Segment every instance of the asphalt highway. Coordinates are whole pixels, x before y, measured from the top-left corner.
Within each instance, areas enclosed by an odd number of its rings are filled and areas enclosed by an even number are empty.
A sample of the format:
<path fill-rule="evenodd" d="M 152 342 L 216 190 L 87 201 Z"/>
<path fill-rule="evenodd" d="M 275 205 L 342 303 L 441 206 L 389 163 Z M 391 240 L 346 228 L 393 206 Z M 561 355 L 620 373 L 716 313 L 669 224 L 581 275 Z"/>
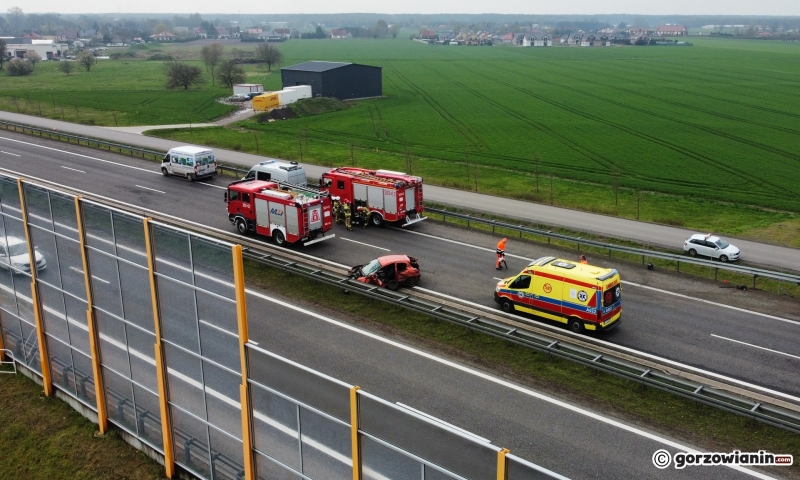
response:
<path fill-rule="evenodd" d="M 549 398 L 484 372 L 436 358 L 431 352 L 421 352 L 320 316 L 300 311 L 252 292 L 248 297 L 251 338 L 267 349 L 390 400 L 404 403 L 471 431 L 545 467 L 574 478 L 710 478 L 735 478 L 741 474 L 725 467 L 678 471 L 654 469 L 650 457 L 658 448 L 676 449 L 669 441 Z M 786 318 L 781 320 L 662 292 L 658 272 L 643 273 L 629 265 L 616 266 L 624 277 L 657 290 L 627 284 L 624 289 L 624 323 L 603 339 L 796 395 L 800 392 L 796 378 L 800 349 L 793 340 L 800 325 L 797 310 L 772 313 Z M 232 232 L 222 201 L 225 179 L 192 183 L 181 179 L 161 177 L 156 164 L 79 147 L 4 132 L 0 134 L 0 167 L 159 211 Z M 422 221 L 409 232 L 393 228 L 344 231 L 340 226 L 334 230 L 338 237 L 301 250 L 348 266 L 392 251 L 419 257 L 424 272 L 421 286 L 493 308 L 492 293 L 497 274 L 493 267 L 493 238 Z M 510 273 L 520 270 L 530 258 L 551 254 L 540 245 L 519 244 L 509 257 Z M 721 336 L 771 349 L 756 349 L 711 336 Z M 681 280 L 684 295 L 694 287 L 688 280 Z"/>
<path fill-rule="evenodd" d="M 602 215 L 456 190 L 428 185 L 425 189 L 425 199 L 429 201 L 548 225 L 595 233 L 609 237 L 636 241 L 643 244 L 675 249 L 681 249 L 685 240 L 695 231 Z M 25 124 L 124 144 L 164 152 L 182 144 L 175 141 L 144 136 L 113 128 L 87 126 L 43 118 L 0 111 L 0 120 Z M 742 250 L 742 259 L 753 264 L 796 270 L 800 270 L 800 250 L 733 238 L 725 237 Z M 214 148 L 217 158 L 224 163 L 248 168 L 262 160 L 261 156 Z M 303 164 L 310 177 L 316 178 L 328 168 Z"/>

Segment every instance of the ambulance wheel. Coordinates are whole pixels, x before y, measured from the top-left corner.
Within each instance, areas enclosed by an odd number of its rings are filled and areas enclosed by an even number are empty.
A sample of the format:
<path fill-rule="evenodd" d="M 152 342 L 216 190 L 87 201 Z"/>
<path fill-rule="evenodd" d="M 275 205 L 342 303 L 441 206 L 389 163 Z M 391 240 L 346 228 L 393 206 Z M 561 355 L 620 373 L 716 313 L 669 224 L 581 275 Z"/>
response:
<path fill-rule="evenodd" d="M 689 256 L 695 257 L 697 254 L 696 250 L 694 249 L 690 249 L 688 252 Z"/>
<path fill-rule="evenodd" d="M 164 176 L 168 176 L 168 170 L 165 168 L 161 168 L 162 175 Z"/>
<path fill-rule="evenodd" d="M 248 231 L 246 223 L 243 219 L 237 219 L 236 222 L 236 228 L 239 234 L 243 235 L 247 235 Z"/>
<path fill-rule="evenodd" d="M 194 175 L 190 173 L 186 175 L 186 177 L 189 182 L 193 182 L 195 179 Z"/>
<path fill-rule="evenodd" d="M 282 247 L 286 245 L 286 239 L 284 235 L 280 230 L 277 230 L 273 232 L 273 237 L 276 245 L 277 245 Z"/>
<path fill-rule="evenodd" d="M 515 310 L 513 303 L 509 300 L 507 299 L 503 299 L 500 304 L 501 310 L 504 312 L 509 313 L 513 313 Z"/>
<path fill-rule="evenodd" d="M 395 279 L 391 279 L 386 282 L 386 287 L 390 290 L 396 291 L 399 287 L 399 282 Z"/>
<path fill-rule="evenodd" d="M 405 279 L 404 285 L 409 288 L 412 288 L 416 286 L 419 280 L 415 277 L 411 277 L 406 280 Z"/>
<path fill-rule="evenodd" d="M 575 333 L 580 333 L 584 330 L 584 325 L 582 321 L 578 318 L 570 318 L 568 323 L 569 329 Z"/>
<path fill-rule="evenodd" d="M 383 217 L 379 214 L 375 213 L 371 215 L 370 219 L 373 226 L 380 227 L 384 227 L 385 223 Z"/>

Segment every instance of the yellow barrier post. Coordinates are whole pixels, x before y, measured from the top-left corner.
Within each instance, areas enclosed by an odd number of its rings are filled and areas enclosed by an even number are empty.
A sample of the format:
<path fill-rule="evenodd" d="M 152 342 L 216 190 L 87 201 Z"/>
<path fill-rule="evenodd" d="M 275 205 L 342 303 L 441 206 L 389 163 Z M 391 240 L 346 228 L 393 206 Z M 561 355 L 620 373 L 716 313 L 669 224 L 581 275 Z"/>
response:
<path fill-rule="evenodd" d="M 27 213 L 24 194 L 23 179 L 19 177 L 18 182 L 18 187 L 20 199 L 20 207 L 27 244 L 29 257 L 32 282 L 31 283 L 31 296 L 33 307 L 34 318 L 36 327 L 42 377 L 44 393 L 47 396 L 52 395 L 52 382 L 49 362 L 49 358 L 44 331 L 42 315 L 36 279 L 36 271 L 35 252 L 33 248 L 27 218 Z"/>
<path fill-rule="evenodd" d="M 509 452 L 509 450 L 504 448 L 498 452 L 497 465 L 497 480 L 507 480 L 507 463 L 506 456 Z"/>
<path fill-rule="evenodd" d="M 163 441 L 165 474 L 169 478 L 173 478 L 175 470 L 173 446 L 167 396 L 166 367 L 163 358 L 163 348 L 161 342 L 161 325 L 156 285 L 155 268 L 151 238 L 150 218 L 144 218 L 144 230 L 151 295 L 156 342 L 154 346 L 157 377 Z"/>
<path fill-rule="evenodd" d="M 91 356 L 95 387 L 96 403 L 98 418 L 98 423 L 100 434 L 105 434 L 108 429 L 107 415 L 103 384 L 102 372 L 100 362 L 98 343 L 99 336 L 93 310 L 93 300 L 90 279 L 90 274 L 86 244 L 86 238 L 84 229 L 81 196 L 76 196 L 74 201 L 77 221 L 77 226 L 80 245 L 85 285 L 87 303 L 88 307 L 86 313 Z"/>
<path fill-rule="evenodd" d="M 232 246 L 233 271 L 238 327 L 239 345 L 242 379 L 240 386 L 240 394 L 244 468 L 244 480 L 253 480 L 255 476 L 252 448 L 252 415 L 249 396 L 249 385 L 247 379 L 247 366 L 246 344 L 249 339 L 247 316 L 246 298 L 243 265 L 242 248 L 240 244 Z"/>
<path fill-rule="evenodd" d="M 361 480 L 362 474 L 361 455 L 361 443 L 358 431 L 359 427 L 358 402 L 358 396 L 357 391 L 361 388 L 357 386 L 353 386 L 350 390 L 351 436 L 351 442 L 353 469 L 353 480 Z"/>

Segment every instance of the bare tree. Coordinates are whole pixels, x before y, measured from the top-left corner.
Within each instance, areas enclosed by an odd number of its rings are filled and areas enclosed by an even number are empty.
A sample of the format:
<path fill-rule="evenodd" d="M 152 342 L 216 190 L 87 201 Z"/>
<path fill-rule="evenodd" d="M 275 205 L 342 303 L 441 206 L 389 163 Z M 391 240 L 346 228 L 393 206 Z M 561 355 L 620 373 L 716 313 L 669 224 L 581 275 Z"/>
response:
<path fill-rule="evenodd" d="M 73 68 L 73 63 L 69 61 L 65 60 L 63 60 L 59 62 L 58 69 L 62 72 L 68 76 L 72 74 Z"/>
<path fill-rule="evenodd" d="M 202 72 L 201 67 L 193 66 L 179 62 L 175 60 L 171 60 L 164 63 L 164 70 L 167 76 L 167 83 L 166 87 L 171 90 L 182 86 L 185 91 L 191 86 L 203 83 Z"/>
<path fill-rule="evenodd" d="M 268 69 L 270 72 L 273 65 L 279 65 L 283 60 L 283 56 L 278 48 L 268 43 L 264 43 L 257 46 L 255 52 L 255 58 L 268 65 Z"/>
<path fill-rule="evenodd" d="M 243 68 L 235 61 L 231 60 L 221 64 L 217 73 L 217 77 L 221 83 L 227 85 L 230 89 L 234 84 L 243 83 L 246 79 L 246 74 Z"/>
<path fill-rule="evenodd" d="M 0 40 L 0 69 L 2 69 L 3 65 L 4 62 L 6 58 L 7 44 L 5 40 L 1 39 Z"/>
<path fill-rule="evenodd" d="M 215 73 L 216 68 L 223 58 L 224 48 L 220 43 L 213 43 L 202 47 L 201 56 L 205 64 L 207 71 L 210 72 L 212 80 L 212 85 L 214 85 Z"/>
<path fill-rule="evenodd" d="M 389 29 L 389 34 L 393 37 L 391 38 L 396 39 L 400 31 L 401 27 L 399 24 L 393 24 Z"/>
<path fill-rule="evenodd" d="M 33 51 L 30 51 L 26 52 L 25 58 L 31 62 L 32 68 L 34 68 L 37 63 L 41 62 L 42 58 L 41 57 L 37 52 Z"/>
<path fill-rule="evenodd" d="M 83 52 L 78 56 L 77 61 L 81 65 L 85 68 L 88 73 L 92 67 L 92 66 L 96 64 L 96 57 L 92 54 L 87 52 Z"/>

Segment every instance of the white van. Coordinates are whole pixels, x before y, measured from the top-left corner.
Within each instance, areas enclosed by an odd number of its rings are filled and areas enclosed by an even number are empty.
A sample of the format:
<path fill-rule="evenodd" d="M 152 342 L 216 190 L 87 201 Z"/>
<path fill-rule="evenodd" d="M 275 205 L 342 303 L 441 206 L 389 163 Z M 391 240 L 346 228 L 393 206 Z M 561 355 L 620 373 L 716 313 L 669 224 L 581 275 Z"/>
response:
<path fill-rule="evenodd" d="M 305 171 L 297 162 L 281 162 L 275 159 L 271 159 L 261 162 L 253 167 L 244 178 L 248 180 L 261 180 L 279 182 L 285 182 L 300 186 L 307 186 L 307 179 Z"/>
<path fill-rule="evenodd" d="M 191 181 L 202 178 L 214 176 L 216 173 L 216 162 L 214 154 L 211 149 L 191 146 L 182 146 L 171 149 L 164 157 L 161 167 L 161 171 L 164 176 L 173 175 L 184 177 Z"/>

